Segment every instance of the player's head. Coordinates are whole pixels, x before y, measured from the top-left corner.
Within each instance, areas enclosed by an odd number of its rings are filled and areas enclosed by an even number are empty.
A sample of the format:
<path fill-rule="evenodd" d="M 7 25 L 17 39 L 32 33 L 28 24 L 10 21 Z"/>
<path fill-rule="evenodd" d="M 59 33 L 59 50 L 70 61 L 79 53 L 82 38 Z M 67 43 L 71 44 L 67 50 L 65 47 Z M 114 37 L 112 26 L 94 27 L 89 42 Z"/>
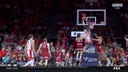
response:
<path fill-rule="evenodd" d="M 80 37 L 82 35 L 79 33 L 78 32 L 77 37 Z"/>
<path fill-rule="evenodd" d="M 86 20 L 86 13 L 83 13 L 81 18 L 82 20 Z"/>
<path fill-rule="evenodd" d="M 47 42 L 47 38 L 43 38 L 43 42 Z"/>
<path fill-rule="evenodd" d="M 97 34 L 98 39 L 99 38 L 101 38 L 103 37 L 99 34 Z"/>
<path fill-rule="evenodd" d="M 126 38 L 128 38 L 128 35 L 125 35 Z"/>
<path fill-rule="evenodd" d="M 35 35 L 31 34 L 27 37 L 30 39 L 30 38 L 34 38 L 34 36 Z"/>

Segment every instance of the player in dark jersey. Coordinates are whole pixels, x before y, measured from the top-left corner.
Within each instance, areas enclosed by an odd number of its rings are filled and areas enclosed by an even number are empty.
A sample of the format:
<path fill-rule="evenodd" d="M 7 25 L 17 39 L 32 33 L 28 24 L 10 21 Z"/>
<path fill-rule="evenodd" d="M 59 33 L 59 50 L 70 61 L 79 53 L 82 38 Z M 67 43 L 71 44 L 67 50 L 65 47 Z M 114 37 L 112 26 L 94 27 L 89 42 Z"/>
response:
<path fill-rule="evenodd" d="M 96 41 L 97 52 L 100 54 L 102 54 L 104 50 L 103 51 L 102 40 L 103 42 L 102 36 L 97 36 L 97 34 L 95 39 L 93 38 L 94 41 Z"/>

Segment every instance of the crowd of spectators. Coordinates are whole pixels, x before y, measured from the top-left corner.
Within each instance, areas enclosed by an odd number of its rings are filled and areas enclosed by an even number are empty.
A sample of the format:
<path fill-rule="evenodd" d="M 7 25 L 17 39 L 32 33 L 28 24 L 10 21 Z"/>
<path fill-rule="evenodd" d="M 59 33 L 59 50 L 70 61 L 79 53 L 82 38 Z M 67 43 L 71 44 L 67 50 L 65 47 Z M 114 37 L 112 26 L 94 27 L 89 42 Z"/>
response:
<path fill-rule="evenodd" d="M 4 34 L 0 33 L 1 48 L 0 52 L 1 64 L 7 64 L 13 62 L 14 64 L 14 62 L 22 66 L 23 65 L 26 63 L 27 59 L 27 58 L 24 54 L 24 47 L 26 43 L 27 39 L 28 40 L 27 36 L 21 35 L 23 34 L 18 35 L 13 32 L 10 34 L 6 33 Z M 75 60 L 76 48 L 74 42 L 75 39 L 71 39 L 68 35 L 66 30 L 61 30 L 58 32 L 57 39 L 57 40 L 53 42 L 48 42 L 50 43 L 50 47 L 52 55 L 52 59 L 49 61 L 51 66 L 53 65 L 55 66 L 57 62 L 57 66 L 63 66 L 66 65 L 67 67 L 69 63 L 71 67 L 72 66 L 75 65 Z M 128 53 L 126 49 L 122 47 L 122 43 L 119 42 L 119 40 L 113 37 L 103 37 L 103 53 L 101 54 L 99 54 L 99 66 L 111 66 L 118 65 L 123 66 L 127 65 L 128 60 L 127 57 L 127 53 Z M 39 45 L 42 41 L 42 37 L 39 35 L 35 35 L 34 40 L 35 38 L 35 45 L 36 51 L 39 47 Z M 62 59 L 57 59 L 58 56 L 57 51 L 60 51 L 60 56 L 62 53 Z M 38 56 L 35 58 L 36 62 L 39 62 L 40 58 L 40 56 Z M 96 45 L 95 48 L 97 49 Z"/>

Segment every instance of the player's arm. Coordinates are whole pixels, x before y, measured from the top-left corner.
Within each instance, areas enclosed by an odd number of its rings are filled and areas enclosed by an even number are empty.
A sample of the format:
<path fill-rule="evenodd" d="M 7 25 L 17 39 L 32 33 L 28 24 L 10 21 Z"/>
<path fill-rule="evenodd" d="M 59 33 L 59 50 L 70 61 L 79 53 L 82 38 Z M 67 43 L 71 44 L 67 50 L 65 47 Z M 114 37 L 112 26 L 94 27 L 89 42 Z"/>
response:
<path fill-rule="evenodd" d="M 84 39 L 81 35 L 80 39 L 83 41 L 84 41 Z"/>
<path fill-rule="evenodd" d="M 82 23 L 82 24 L 86 24 L 85 23 L 86 18 L 85 17 L 81 17 Z"/>
<path fill-rule="evenodd" d="M 37 51 L 36 55 L 38 55 L 38 53 L 39 53 L 42 46 L 42 43 L 41 43 L 38 50 Z"/>
<path fill-rule="evenodd" d="M 99 39 L 96 39 L 92 38 L 93 41 L 99 41 Z"/>
<path fill-rule="evenodd" d="M 76 42 L 77 38 L 77 36 L 75 39 Z"/>
<path fill-rule="evenodd" d="M 84 35 L 80 37 L 83 39 L 85 39 L 85 35 Z"/>
<path fill-rule="evenodd" d="M 50 57 L 51 59 L 51 54 L 49 42 L 48 44 L 47 42 L 48 50 Z"/>

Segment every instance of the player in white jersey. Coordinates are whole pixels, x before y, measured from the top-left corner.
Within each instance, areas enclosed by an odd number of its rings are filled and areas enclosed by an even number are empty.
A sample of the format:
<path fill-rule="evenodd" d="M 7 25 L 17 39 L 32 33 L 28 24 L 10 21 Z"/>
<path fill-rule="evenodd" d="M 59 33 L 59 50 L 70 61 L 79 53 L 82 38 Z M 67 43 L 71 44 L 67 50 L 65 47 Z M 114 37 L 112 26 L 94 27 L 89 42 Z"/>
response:
<path fill-rule="evenodd" d="M 89 49 L 92 45 L 93 41 L 92 40 L 90 29 L 84 29 L 85 35 L 83 37 L 84 41 L 85 39 L 85 43 L 84 46 L 85 44 L 84 51 L 84 52 L 89 50 Z"/>
<path fill-rule="evenodd" d="M 85 43 L 88 44 L 92 44 L 92 39 L 90 29 L 84 29 L 85 35 L 82 37 L 85 39 Z"/>
<path fill-rule="evenodd" d="M 30 66 L 28 65 L 33 66 L 34 66 L 34 58 L 35 46 L 33 37 L 34 37 L 31 33 L 29 36 L 29 40 L 27 42 L 25 46 L 25 53 L 27 57 L 28 61 L 24 66 Z"/>
<path fill-rule="evenodd" d="M 94 37 L 94 23 L 91 19 L 88 23 L 89 28 L 91 33 L 91 37 Z"/>

